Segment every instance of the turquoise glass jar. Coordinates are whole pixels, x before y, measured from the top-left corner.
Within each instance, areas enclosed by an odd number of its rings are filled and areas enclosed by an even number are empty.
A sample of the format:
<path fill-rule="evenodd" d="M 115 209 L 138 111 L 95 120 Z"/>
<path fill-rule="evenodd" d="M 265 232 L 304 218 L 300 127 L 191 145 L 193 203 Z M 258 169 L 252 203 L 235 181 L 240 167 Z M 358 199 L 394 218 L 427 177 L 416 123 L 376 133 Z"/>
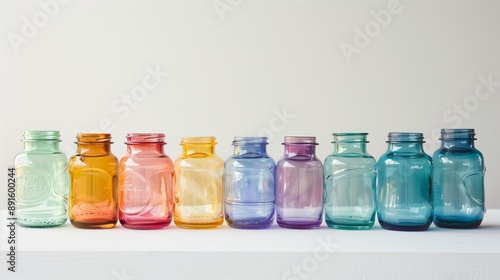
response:
<path fill-rule="evenodd" d="M 433 210 L 431 198 L 432 172 L 432 158 L 423 151 L 423 133 L 390 132 L 388 136 L 388 150 L 381 157 L 378 162 L 378 180 L 377 189 L 378 207 L 377 214 L 379 222 L 382 228 L 391 230 L 412 231 L 420 231 L 427 230 L 432 223 L 433 215 Z"/>
<path fill-rule="evenodd" d="M 332 228 L 345 229 L 370 229 L 373 225 L 375 220 L 376 206 L 376 173 L 377 161 L 366 151 L 367 138 L 368 133 L 333 133 L 334 152 L 324 160 L 324 189 L 325 197 L 324 201 L 325 213 L 325 221 L 328 226 Z"/>

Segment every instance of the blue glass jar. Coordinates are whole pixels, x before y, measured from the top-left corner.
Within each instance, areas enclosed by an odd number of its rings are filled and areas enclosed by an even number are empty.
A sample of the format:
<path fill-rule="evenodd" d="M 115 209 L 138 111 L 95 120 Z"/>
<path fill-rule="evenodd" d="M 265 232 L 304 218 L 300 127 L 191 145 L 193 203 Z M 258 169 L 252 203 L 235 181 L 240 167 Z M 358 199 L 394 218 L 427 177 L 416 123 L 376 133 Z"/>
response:
<path fill-rule="evenodd" d="M 427 230 L 432 223 L 433 215 L 433 210 L 431 197 L 432 179 L 432 158 L 423 151 L 423 133 L 415 133 L 391 132 L 388 136 L 388 149 L 386 153 L 382 155 L 378 162 L 378 180 L 377 191 L 378 207 L 377 214 L 379 222 L 382 228 L 391 230 L 412 231 L 420 231 Z"/>
<path fill-rule="evenodd" d="M 439 227 L 450 228 L 478 228 L 483 219 L 485 211 L 484 198 L 484 178 L 485 168 L 483 154 L 474 147 L 475 133 L 474 129 L 441 129 L 441 147 L 434 153 L 433 158 L 435 166 L 434 169 L 433 198 L 434 208 L 434 224 Z"/>
<path fill-rule="evenodd" d="M 225 161 L 223 179 L 225 194 L 225 218 L 228 225 L 234 228 L 253 229 L 266 228 L 273 224 L 275 209 L 274 207 L 275 199 L 274 177 L 275 173 L 275 163 L 273 159 L 269 157 L 266 151 L 267 137 L 235 137 L 233 142 L 234 148 L 234 154 Z"/>
<path fill-rule="evenodd" d="M 370 229 L 373 225 L 375 220 L 376 206 L 376 173 L 377 161 L 366 151 L 367 137 L 368 133 L 333 133 L 334 152 L 325 159 L 324 164 L 325 221 L 330 228 L 349 229 Z"/>

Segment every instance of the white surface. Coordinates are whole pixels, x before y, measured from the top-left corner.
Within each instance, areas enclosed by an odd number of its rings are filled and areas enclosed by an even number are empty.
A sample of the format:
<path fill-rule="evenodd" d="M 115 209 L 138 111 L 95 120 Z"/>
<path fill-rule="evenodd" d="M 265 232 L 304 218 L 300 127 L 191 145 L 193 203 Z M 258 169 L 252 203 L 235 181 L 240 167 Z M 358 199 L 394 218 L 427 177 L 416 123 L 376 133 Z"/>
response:
<path fill-rule="evenodd" d="M 426 232 L 402 232 L 383 230 L 377 223 L 371 230 L 361 231 L 333 230 L 324 225 L 314 230 L 300 230 L 282 229 L 275 225 L 265 230 L 240 230 L 230 228 L 226 225 L 214 230 L 189 230 L 177 228 L 173 223 L 165 229 L 150 231 L 129 230 L 119 226 L 104 230 L 87 230 L 77 229 L 68 224 L 58 228 L 44 229 L 18 228 L 17 238 L 19 246 L 17 274 L 6 273 L 6 269 L 1 269 L 0 275 L 10 276 L 8 279 L 26 279 L 33 276 L 48 276 L 52 279 L 121 279 L 113 275 L 124 273 L 136 279 L 165 279 L 164 275 L 174 275 L 179 278 L 235 279 L 234 273 L 243 279 L 332 279 L 336 277 L 342 279 L 497 279 L 500 272 L 500 210 L 489 210 L 480 228 L 471 230 L 442 229 L 433 226 Z M 294 274 L 292 268 L 299 266 L 304 274 Z"/>

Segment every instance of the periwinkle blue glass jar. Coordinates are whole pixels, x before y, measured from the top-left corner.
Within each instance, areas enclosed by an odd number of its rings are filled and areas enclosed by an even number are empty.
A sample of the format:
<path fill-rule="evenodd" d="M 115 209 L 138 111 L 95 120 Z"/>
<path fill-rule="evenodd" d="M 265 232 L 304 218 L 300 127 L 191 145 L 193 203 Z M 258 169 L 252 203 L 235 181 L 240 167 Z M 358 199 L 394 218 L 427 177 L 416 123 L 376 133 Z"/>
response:
<path fill-rule="evenodd" d="M 225 218 L 228 225 L 234 228 L 249 229 L 257 229 L 269 227 L 274 222 L 275 206 L 275 190 L 274 185 L 275 167 L 275 163 L 273 159 L 269 157 L 266 151 L 267 137 L 235 137 L 233 142 L 234 148 L 234 154 L 225 161 L 223 179 L 225 194 Z"/>
<path fill-rule="evenodd" d="M 474 147 L 475 133 L 474 129 L 441 129 L 441 147 L 433 154 L 434 166 L 433 198 L 434 208 L 434 224 L 439 227 L 448 228 L 478 228 L 483 219 L 485 211 L 484 198 L 484 178 L 485 168 L 483 154 Z"/>
<path fill-rule="evenodd" d="M 374 223 L 376 210 L 376 175 L 377 161 L 366 151 L 367 137 L 368 133 L 333 133 L 334 152 L 325 159 L 324 164 L 325 221 L 330 228 L 347 229 L 371 229 Z"/>
<path fill-rule="evenodd" d="M 423 151 L 423 133 L 390 132 L 388 136 L 388 149 L 386 153 L 382 155 L 378 162 L 378 178 L 377 191 L 378 207 L 377 214 L 379 222 L 382 228 L 391 230 L 412 231 L 420 231 L 427 230 L 432 223 L 433 215 L 433 210 L 431 197 L 432 179 L 432 158 Z"/>

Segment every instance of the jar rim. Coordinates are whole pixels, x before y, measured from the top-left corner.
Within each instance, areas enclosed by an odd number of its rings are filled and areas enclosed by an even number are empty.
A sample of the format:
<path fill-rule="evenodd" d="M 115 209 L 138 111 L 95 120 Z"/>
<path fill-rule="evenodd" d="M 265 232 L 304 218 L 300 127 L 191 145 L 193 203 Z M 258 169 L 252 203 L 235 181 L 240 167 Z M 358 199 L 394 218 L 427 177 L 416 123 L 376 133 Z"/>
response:
<path fill-rule="evenodd" d="M 214 145 L 218 143 L 214 140 L 217 139 L 213 136 L 201 136 L 199 137 L 183 137 L 181 140 L 180 145 L 193 144 L 209 144 Z"/>
<path fill-rule="evenodd" d="M 389 132 L 387 138 L 388 136 L 388 141 L 387 139 L 386 143 L 393 143 L 412 142 L 425 143 L 423 133 L 415 132 Z"/>
<path fill-rule="evenodd" d="M 438 140 L 457 140 L 462 139 L 473 140 L 477 140 L 477 138 L 475 138 L 476 132 L 475 134 L 475 129 L 467 128 L 445 128 L 441 129 L 441 136 Z"/>
<path fill-rule="evenodd" d="M 347 133 L 332 133 L 332 134 L 334 138 L 331 142 L 332 143 L 369 143 L 369 142 L 366 138 L 368 135 L 368 133 L 362 132 L 351 132 Z M 351 139 L 337 139 L 337 137 L 346 137 Z M 350 138 L 353 137 L 356 136 L 360 137 L 360 139 L 354 139 Z"/>
<path fill-rule="evenodd" d="M 167 144 L 164 140 L 165 136 L 165 134 L 161 133 L 128 133 L 126 136 L 126 140 L 125 144 L 131 145 L 136 144 Z"/>
<path fill-rule="evenodd" d="M 238 137 L 234 137 L 234 139 L 232 143 L 233 146 L 240 145 L 267 145 L 268 143 L 268 137 L 246 136 L 236 136 Z"/>
<path fill-rule="evenodd" d="M 111 134 L 107 133 L 78 133 L 76 139 L 77 137 L 77 141 L 75 143 L 79 144 L 82 143 L 107 143 L 112 144 L 111 139 Z"/>
<path fill-rule="evenodd" d="M 52 141 L 61 142 L 62 140 L 60 139 L 61 135 L 60 136 L 60 131 L 54 130 L 28 130 L 24 132 L 22 142 L 41 141 Z"/>
<path fill-rule="evenodd" d="M 312 136 L 285 136 L 282 145 L 290 145 L 288 144 L 297 145 L 318 145 L 318 143 L 316 141 L 316 137 Z"/>

